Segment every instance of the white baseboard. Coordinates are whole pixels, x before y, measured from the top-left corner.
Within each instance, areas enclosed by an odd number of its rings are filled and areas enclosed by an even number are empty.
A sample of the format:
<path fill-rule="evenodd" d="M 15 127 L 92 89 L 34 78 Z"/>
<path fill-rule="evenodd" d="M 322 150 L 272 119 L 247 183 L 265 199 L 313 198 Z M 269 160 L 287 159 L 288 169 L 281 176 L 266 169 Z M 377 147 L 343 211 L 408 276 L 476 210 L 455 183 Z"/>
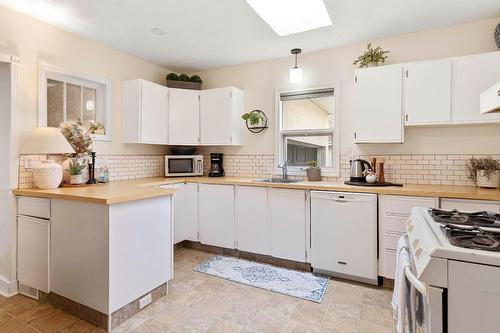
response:
<path fill-rule="evenodd" d="M 9 281 L 4 278 L 0 276 L 0 295 L 4 296 L 5 297 L 9 297 L 18 294 L 18 285 L 17 281 Z"/>

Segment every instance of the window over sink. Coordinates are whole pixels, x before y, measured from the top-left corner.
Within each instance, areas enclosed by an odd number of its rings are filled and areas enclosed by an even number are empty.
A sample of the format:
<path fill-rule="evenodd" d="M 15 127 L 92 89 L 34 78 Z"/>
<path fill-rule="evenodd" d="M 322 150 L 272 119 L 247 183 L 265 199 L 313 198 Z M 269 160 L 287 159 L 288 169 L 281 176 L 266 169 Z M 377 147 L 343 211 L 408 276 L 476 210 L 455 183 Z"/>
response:
<path fill-rule="evenodd" d="M 328 176 L 338 176 L 339 168 L 339 153 L 338 106 L 335 87 L 330 88 L 312 89 L 296 91 L 280 92 L 277 95 L 278 143 L 277 155 L 275 160 L 281 163 L 287 161 L 289 166 L 289 173 L 293 175 L 303 175 L 308 161 L 316 160 L 322 170 L 322 174 Z"/>

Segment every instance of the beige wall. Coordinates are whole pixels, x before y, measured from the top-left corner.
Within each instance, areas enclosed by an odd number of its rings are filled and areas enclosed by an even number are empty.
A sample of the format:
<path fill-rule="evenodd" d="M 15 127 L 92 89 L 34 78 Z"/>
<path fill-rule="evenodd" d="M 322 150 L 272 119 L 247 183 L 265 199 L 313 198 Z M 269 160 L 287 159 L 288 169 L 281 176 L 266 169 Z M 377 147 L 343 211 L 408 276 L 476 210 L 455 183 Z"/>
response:
<path fill-rule="evenodd" d="M 500 153 L 500 125 L 491 125 L 433 128 L 415 128 L 405 129 L 405 144 L 387 144 L 353 145 L 353 94 L 354 86 L 352 61 L 365 49 L 365 42 L 352 45 L 308 53 L 306 49 L 299 59 L 299 65 L 303 68 L 304 74 L 303 84 L 293 85 L 288 82 L 288 71 L 292 64 L 292 56 L 284 58 L 199 72 L 204 82 L 204 87 L 215 87 L 233 85 L 246 91 L 245 110 L 262 109 L 270 118 L 270 128 L 261 134 L 252 134 L 245 131 L 243 137 L 243 145 L 238 148 L 212 149 L 228 153 L 245 154 L 274 154 L 275 128 L 275 89 L 288 90 L 328 86 L 340 81 L 341 89 L 340 101 L 341 123 L 341 145 L 343 153 L 384 154 L 407 153 L 411 154 L 434 153 Z M 391 52 L 387 63 L 398 63 L 494 51 L 497 50 L 493 37 L 493 32 L 499 18 L 473 22 L 461 25 L 397 36 L 373 41 L 375 45 L 380 45 Z"/>
<path fill-rule="evenodd" d="M 59 67 L 74 71 L 106 78 L 112 81 L 112 142 L 97 142 L 95 148 L 98 154 L 162 154 L 166 152 L 167 147 L 148 145 L 122 145 L 121 139 L 122 82 L 128 79 L 141 78 L 160 83 L 164 83 L 164 77 L 169 71 L 131 56 L 112 49 L 94 41 L 69 33 L 50 25 L 0 6 L 0 54 L 13 55 L 20 58 L 21 62 L 20 73 L 21 88 L 20 103 L 21 145 L 27 133 L 36 126 L 37 116 L 37 95 L 38 65 L 40 61 Z"/>

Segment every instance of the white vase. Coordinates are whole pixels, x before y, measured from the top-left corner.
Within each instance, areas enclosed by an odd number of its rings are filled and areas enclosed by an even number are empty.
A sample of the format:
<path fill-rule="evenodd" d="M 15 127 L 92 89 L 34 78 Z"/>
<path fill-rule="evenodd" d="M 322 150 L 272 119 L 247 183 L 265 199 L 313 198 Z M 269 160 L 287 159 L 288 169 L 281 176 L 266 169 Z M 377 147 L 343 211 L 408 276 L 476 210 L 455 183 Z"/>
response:
<path fill-rule="evenodd" d="M 68 170 L 70 165 L 71 160 L 75 160 L 81 164 L 84 163 L 86 164 L 85 168 L 82 171 L 82 175 L 83 175 L 87 174 L 88 170 L 88 166 L 86 157 L 81 157 L 77 158 L 68 158 L 62 163 L 64 172 L 63 175 L 63 179 L 64 183 L 70 184 L 70 176 L 71 176 Z"/>
<path fill-rule="evenodd" d="M 83 184 L 83 174 L 79 174 L 77 175 L 70 175 L 70 184 L 74 185 L 78 185 Z"/>
<path fill-rule="evenodd" d="M 38 165 L 34 166 L 32 170 L 33 174 L 33 180 L 36 186 L 40 189 L 54 189 L 59 187 L 61 183 L 63 175 L 63 167 L 59 164 L 52 160 L 44 160 Z"/>
<path fill-rule="evenodd" d="M 478 170 L 477 173 L 477 186 L 479 187 L 492 188 L 496 188 L 500 187 L 500 175 L 498 171 L 492 172 L 494 173 L 490 174 L 489 178 L 486 176 L 484 170 Z"/>

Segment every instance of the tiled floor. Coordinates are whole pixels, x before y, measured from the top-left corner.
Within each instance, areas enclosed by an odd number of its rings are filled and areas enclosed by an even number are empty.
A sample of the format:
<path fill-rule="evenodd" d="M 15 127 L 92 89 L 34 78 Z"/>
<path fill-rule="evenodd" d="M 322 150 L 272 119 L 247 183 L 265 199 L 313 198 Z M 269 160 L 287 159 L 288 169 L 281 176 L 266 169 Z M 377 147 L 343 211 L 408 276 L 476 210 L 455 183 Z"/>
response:
<path fill-rule="evenodd" d="M 390 305 L 390 290 L 366 286 L 344 281 L 331 280 L 327 293 L 322 303 L 318 304 L 258 289 L 192 271 L 196 265 L 211 257 L 212 254 L 183 248 L 176 251 L 175 260 L 175 278 L 170 284 L 168 295 L 145 309 L 117 328 L 114 333 L 146 333 L 165 332 L 171 333 L 190 332 L 212 332 L 216 333 L 235 332 L 278 332 L 387 333 L 393 332 Z M 19 332 L 25 333 L 34 332 L 87 332 L 98 333 L 94 327 L 47 305 L 39 305 L 34 301 L 21 296 L 7 299 L 0 297 L 0 332 L 10 333 Z"/>

